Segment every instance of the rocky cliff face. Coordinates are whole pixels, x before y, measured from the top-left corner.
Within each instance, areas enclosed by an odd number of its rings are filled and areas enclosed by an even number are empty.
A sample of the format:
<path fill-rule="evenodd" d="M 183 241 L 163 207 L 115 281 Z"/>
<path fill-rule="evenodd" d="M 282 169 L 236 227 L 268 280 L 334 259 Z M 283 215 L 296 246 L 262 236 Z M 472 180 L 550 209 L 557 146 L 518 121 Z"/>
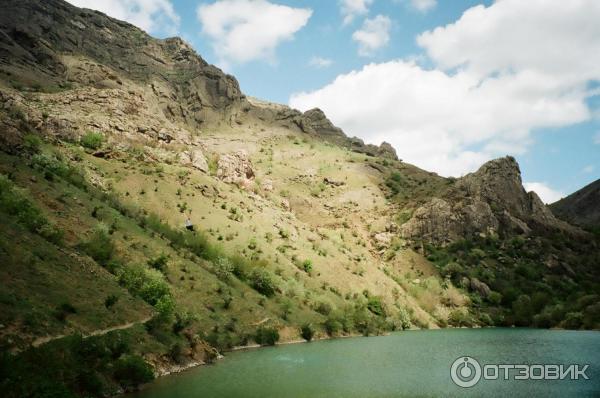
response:
<path fill-rule="evenodd" d="M 34 0 L 5 0 L 2 5 L 3 11 L 0 15 L 0 57 L 1 73 L 17 88 L 27 87 L 43 91 L 52 91 L 81 86 L 101 88 L 128 89 L 128 81 L 148 86 L 164 114 L 169 120 L 196 127 L 224 119 L 226 112 L 241 105 L 243 97 L 236 79 L 204 61 L 189 45 L 179 38 L 160 40 L 154 39 L 138 28 L 95 11 L 76 8 L 63 1 L 57 0 L 38 1 Z"/>
<path fill-rule="evenodd" d="M 551 205 L 550 208 L 555 215 L 560 218 L 571 223 L 585 227 L 594 228 L 600 227 L 600 179 Z"/>
<path fill-rule="evenodd" d="M 513 157 L 509 156 L 487 162 L 477 171 L 458 179 L 438 198 L 434 198 L 415 210 L 411 219 L 400 228 L 403 237 L 413 239 L 423 239 L 432 243 L 443 244 L 476 235 L 488 235 L 495 234 L 506 235 L 531 233 L 533 229 L 558 229 L 575 233 L 577 231 L 567 224 L 555 218 L 551 212 L 534 192 L 527 192 L 523 189 L 519 166 Z"/>

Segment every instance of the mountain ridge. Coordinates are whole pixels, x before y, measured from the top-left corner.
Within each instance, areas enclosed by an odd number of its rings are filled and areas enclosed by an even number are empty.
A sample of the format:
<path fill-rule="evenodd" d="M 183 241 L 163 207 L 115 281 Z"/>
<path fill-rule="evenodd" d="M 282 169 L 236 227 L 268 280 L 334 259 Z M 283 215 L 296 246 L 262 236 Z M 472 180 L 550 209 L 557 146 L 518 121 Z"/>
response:
<path fill-rule="evenodd" d="M 556 216 L 568 222 L 573 223 L 582 227 L 592 228 L 600 226 L 600 206 L 597 205 L 600 203 L 600 180 L 596 180 L 564 198 L 548 206 Z"/>
<path fill-rule="evenodd" d="M 2 0 L 6 12 L 0 15 L 0 220 L 0 281 L 0 347 L 10 397 L 29 394 L 44 385 L 86 396 L 100 396 L 135 388 L 155 375 L 210 361 L 234 347 L 320 337 L 381 334 L 395 329 L 475 326 L 523 326 L 597 329 L 600 325 L 598 237 L 556 218 L 535 194 L 524 190 L 518 165 L 513 157 L 491 160 L 463 178 L 445 178 L 401 161 L 390 144 L 371 145 L 347 136 L 317 108 L 303 112 L 243 95 L 235 78 L 208 64 L 179 38 L 156 40 L 134 27 L 94 11 L 78 9 L 60 0 Z M 37 348 L 31 345 L 42 337 L 65 335 Z M 94 331 L 111 331 L 94 337 Z"/>

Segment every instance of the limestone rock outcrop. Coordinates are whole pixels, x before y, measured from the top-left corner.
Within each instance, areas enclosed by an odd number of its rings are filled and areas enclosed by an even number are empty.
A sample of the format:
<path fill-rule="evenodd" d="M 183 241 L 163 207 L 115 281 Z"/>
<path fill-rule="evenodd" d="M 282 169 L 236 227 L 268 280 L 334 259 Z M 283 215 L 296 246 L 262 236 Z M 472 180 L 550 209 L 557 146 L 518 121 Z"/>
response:
<path fill-rule="evenodd" d="M 415 210 L 411 219 L 401 226 L 400 233 L 404 238 L 425 240 L 437 244 L 445 244 L 475 235 L 508 234 L 529 234 L 534 228 L 559 229 L 576 233 L 575 229 L 555 218 L 534 192 L 528 192 L 523 188 L 519 166 L 513 157 L 508 156 L 487 162 L 476 171 L 456 180 L 448 190 L 438 198 L 433 198 Z"/>
<path fill-rule="evenodd" d="M 184 165 L 188 165 L 205 173 L 209 170 L 207 161 L 201 149 L 191 149 L 180 153 L 179 156 L 180 163 Z"/>
<path fill-rule="evenodd" d="M 250 160 L 246 151 L 240 150 L 232 153 L 221 155 L 219 158 L 217 166 L 217 177 L 227 183 L 237 184 L 238 186 L 248 187 L 255 176 L 251 161 Z"/>

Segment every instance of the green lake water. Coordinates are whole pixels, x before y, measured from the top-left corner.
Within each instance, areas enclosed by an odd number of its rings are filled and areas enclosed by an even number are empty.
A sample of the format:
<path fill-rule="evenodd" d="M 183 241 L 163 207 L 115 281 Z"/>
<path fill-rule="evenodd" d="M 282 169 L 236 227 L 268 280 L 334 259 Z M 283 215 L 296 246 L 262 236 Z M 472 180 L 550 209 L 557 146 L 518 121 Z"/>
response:
<path fill-rule="evenodd" d="M 133 395 L 137 398 L 214 397 L 328 397 L 443 397 L 462 396 L 485 397 L 600 397 L 600 332 L 521 329 L 457 329 L 397 332 L 387 336 L 350 338 L 264 348 L 228 353 L 225 358 L 210 366 L 203 366 L 178 374 L 159 379 L 141 392 Z M 469 355 L 481 364 L 589 364 L 586 374 L 589 380 L 514 380 L 514 373 L 509 373 L 510 380 L 489 380 L 482 378 L 474 387 L 460 388 L 451 381 L 450 368 L 455 359 Z"/>

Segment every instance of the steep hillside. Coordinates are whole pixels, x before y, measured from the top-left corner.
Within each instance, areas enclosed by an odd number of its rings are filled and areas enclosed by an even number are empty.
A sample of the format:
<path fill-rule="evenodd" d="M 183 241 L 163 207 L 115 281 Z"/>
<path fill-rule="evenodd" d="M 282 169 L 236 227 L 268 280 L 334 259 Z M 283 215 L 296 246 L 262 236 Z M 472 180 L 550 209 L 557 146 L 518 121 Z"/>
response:
<path fill-rule="evenodd" d="M 389 144 L 371 145 L 347 136 L 318 109 L 302 112 L 242 95 L 235 79 L 205 62 L 181 39 L 156 40 L 133 26 L 93 11 L 78 9 L 62 1 L 4 0 L 0 23 L 0 257 L 2 261 L 0 295 L 0 383 L 9 396 L 35 396 L 39 389 L 96 396 L 134 388 L 158 374 L 209 361 L 234 347 L 341 335 L 382 333 L 390 330 L 455 326 L 520 325 L 599 328 L 598 242 L 590 235 L 554 217 L 535 194 L 524 191 L 515 159 L 497 159 L 461 179 L 447 179 L 402 162 Z M 195 231 L 186 230 L 185 223 L 192 222 Z"/>
<path fill-rule="evenodd" d="M 596 180 L 581 189 L 566 197 L 550 205 L 552 212 L 558 217 L 573 224 L 589 228 L 600 228 L 600 180 Z"/>

